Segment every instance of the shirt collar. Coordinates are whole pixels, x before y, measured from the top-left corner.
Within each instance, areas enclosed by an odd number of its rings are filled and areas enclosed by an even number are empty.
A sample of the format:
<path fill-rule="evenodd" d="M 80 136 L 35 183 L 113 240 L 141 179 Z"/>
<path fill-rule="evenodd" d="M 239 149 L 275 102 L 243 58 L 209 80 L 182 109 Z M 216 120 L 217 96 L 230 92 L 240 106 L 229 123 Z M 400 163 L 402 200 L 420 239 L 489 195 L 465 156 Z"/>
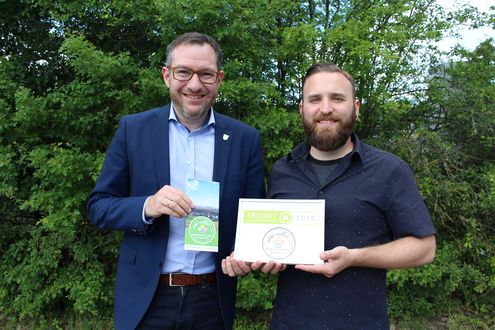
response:
<path fill-rule="evenodd" d="M 216 122 L 215 119 L 213 108 L 210 108 L 208 120 L 200 127 L 200 129 L 206 127 L 210 126 L 210 125 L 214 126 Z M 178 123 L 180 123 L 178 119 L 174 110 L 174 106 L 173 102 L 171 102 L 169 118 L 167 119 L 174 121 Z"/>
<path fill-rule="evenodd" d="M 354 146 L 351 157 L 354 159 L 363 161 L 363 144 L 356 134 L 353 132 L 351 136 L 352 141 L 354 142 Z"/>

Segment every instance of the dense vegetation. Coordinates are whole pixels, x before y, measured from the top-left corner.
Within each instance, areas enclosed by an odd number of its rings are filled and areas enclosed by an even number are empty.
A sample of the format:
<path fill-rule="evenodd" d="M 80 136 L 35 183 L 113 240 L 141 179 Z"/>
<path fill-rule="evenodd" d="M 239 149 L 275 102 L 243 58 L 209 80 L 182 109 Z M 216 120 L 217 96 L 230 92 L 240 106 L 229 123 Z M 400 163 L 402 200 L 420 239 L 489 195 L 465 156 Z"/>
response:
<path fill-rule="evenodd" d="M 495 14 L 483 15 L 467 7 L 448 15 L 432 0 L 314 0 L 302 1 L 280 0 L 134 0 L 73 0 L 69 1 L 27 0 L 0 0 L 0 321 L 32 319 L 57 325 L 64 316 L 111 318 L 115 269 L 120 233 L 99 231 L 88 223 L 85 211 L 86 198 L 99 172 L 105 151 L 121 116 L 168 103 L 168 94 L 159 75 L 167 44 L 183 31 L 199 31 L 212 35 L 223 46 L 226 76 L 215 109 L 254 125 L 263 133 L 267 176 L 274 160 L 286 154 L 303 137 L 298 114 L 300 79 L 308 65 L 318 60 L 332 61 L 355 75 L 362 106 L 358 134 L 364 141 L 396 153 L 411 165 L 438 232 L 437 260 L 431 265 L 415 269 L 389 272 L 390 315 L 396 322 L 421 317 L 437 318 L 462 310 L 471 325 L 482 328 L 492 327 L 495 295 L 495 42 L 489 39 L 471 52 L 458 47 L 445 56 L 434 44 L 460 23 L 495 27 Z M 239 282 L 239 328 L 254 324 L 256 316 L 269 314 L 276 278 L 253 273 Z"/>

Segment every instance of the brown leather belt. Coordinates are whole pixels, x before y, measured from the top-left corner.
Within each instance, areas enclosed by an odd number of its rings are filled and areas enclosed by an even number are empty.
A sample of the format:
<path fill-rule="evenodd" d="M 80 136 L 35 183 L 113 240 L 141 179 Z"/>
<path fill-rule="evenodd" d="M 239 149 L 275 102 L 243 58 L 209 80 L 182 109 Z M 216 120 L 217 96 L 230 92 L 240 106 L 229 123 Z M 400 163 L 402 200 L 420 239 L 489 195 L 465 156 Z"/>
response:
<path fill-rule="evenodd" d="M 178 273 L 166 274 L 160 274 L 160 284 L 168 286 L 188 286 L 215 282 L 216 279 L 215 272 L 205 274 L 195 275 Z"/>

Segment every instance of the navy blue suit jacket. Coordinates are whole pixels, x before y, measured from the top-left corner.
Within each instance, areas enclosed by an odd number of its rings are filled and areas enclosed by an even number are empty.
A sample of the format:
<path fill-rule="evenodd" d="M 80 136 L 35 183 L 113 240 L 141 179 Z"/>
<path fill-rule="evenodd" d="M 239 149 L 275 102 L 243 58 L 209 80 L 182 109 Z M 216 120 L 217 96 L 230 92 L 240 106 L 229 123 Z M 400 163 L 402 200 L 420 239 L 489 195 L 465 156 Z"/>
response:
<path fill-rule="evenodd" d="M 162 187 L 170 183 L 168 121 L 170 110 L 170 104 L 164 107 L 153 109 L 140 113 L 123 117 L 107 151 L 101 174 L 89 197 L 88 210 L 90 220 L 99 227 L 123 231 L 125 234 L 120 248 L 115 293 L 115 306 L 114 323 L 116 329 L 135 329 L 148 307 L 156 290 L 166 252 L 169 232 L 169 216 L 162 216 L 154 221 L 153 225 L 145 226 L 142 220 L 143 205 L 147 197 L 154 194 Z M 235 306 L 236 280 L 223 274 L 221 270 L 221 260 L 231 253 L 234 247 L 238 202 L 239 198 L 264 198 L 265 191 L 260 136 L 257 130 L 241 122 L 215 112 L 215 143 L 213 181 L 220 182 L 219 237 L 219 251 L 216 256 L 215 262 L 221 312 L 227 330 L 232 328 Z"/>

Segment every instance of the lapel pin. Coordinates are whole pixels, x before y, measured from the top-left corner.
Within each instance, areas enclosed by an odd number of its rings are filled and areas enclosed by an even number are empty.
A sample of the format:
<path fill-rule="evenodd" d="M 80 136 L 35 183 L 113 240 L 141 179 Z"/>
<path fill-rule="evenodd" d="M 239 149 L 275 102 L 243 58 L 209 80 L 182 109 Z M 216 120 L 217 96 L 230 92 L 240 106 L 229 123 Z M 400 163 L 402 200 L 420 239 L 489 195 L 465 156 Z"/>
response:
<path fill-rule="evenodd" d="M 225 134 L 223 136 L 223 140 L 226 141 L 229 139 L 229 135 Z"/>

